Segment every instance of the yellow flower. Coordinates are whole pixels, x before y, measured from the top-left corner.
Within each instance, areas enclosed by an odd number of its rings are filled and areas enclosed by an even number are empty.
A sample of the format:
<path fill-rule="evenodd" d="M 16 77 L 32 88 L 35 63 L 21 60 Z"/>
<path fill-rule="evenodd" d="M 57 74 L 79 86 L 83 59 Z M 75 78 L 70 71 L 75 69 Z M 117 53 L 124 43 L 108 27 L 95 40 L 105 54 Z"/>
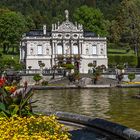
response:
<path fill-rule="evenodd" d="M 63 128 L 61 124 L 59 124 L 57 120 L 54 118 L 56 118 L 54 115 L 50 116 L 43 116 L 39 115 L 41 116 L 34 116 L 21 118 L 17 116 L 14 116 L 8 119 L 4 118 L 0 118 L 0 123 L 1 127 L 0 132 L 0 140 L 4 140 L 6 139 L 11 140 L 9 139 L 16 140 L 52 140 L 50 139 L 57 140 L 69 140 L 70 134 Z"/>

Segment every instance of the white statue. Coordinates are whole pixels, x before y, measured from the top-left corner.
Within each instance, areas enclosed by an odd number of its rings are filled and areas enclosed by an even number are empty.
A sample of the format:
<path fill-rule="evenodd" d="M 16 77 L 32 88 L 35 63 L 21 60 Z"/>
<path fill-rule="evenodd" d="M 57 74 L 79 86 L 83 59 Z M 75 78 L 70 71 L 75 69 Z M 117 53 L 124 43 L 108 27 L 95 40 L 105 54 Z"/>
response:
<path fill-rule="evenodd" d="M 49 48 L 46 48 L 46 54 L 49 55 Z"/>
<path fill-rule="evenodd" d="M 30 54 L 33 55 L 33 51 L 34 51 L 32 47 L 30 50 Z"/>
<path fill-rule="evenodd" d="M 66 20 L 69 20 L 69 11 L 67 10 L 65 10 Z"/>
<path fill-rule="evenodd" d="M 89 49 L 87 47 L 86 49 L 86 55 L 90 54 L 89 53 Z"/>

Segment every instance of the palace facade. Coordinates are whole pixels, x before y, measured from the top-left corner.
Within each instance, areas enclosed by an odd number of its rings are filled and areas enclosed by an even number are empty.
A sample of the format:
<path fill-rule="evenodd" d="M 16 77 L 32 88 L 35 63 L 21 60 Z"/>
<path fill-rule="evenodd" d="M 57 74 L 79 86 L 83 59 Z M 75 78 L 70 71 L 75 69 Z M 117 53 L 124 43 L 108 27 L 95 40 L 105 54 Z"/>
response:
<path fill-rule="evenodd" d="M 105 37 L 101 37 L 97 36 L 94 32 L 84 31 L 83 26 L 80 24 L 75 23 L 75 24 L 69 21 L 68 11 L 67 10 L 65 11 L 66 15 L 66 20 L 60 24 L 59 22 L 56 24 L 52 24 L 52 28 L 51 31 L 46 30 L 46 25 L 44 25 L 42 30 L 33 30 L 27 33 L 23 37 L 21 41 L 20 54 L 20 58 L 21 62 L 24 62 L 27 70 L 30 66 L 30 68 L 35 69 L 40 69 L 39 63 L 43 63 L 45 64 L 45 68 L 52 68 L 52 67 L 57 65 L 61 66 L 61 64 L 70 63 L 74 64 L 76 66 L 80 73 L 88 73 L 89 68 L 87 64 L 92 63 L 97 66 L 102 65 L 106 65 L 104 66 L 108 67 L 107 50 L 107 41 Z"/>

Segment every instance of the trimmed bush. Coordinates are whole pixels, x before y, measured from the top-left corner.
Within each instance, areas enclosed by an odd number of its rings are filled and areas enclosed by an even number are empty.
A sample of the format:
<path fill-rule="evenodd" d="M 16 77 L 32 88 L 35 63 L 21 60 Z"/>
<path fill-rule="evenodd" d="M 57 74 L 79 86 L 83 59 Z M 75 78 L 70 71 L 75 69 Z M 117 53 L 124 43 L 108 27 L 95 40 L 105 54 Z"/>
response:
<path fill-rule="evenodd" d="M 113 56 L 108 56 L 109 64 L 109 66 L 120 64 L 128 63 L 128 66 L 132 67 L 136 67 L 138 65 L 138 61 L 136 56 L 127 56 L 115 55 Z"/>
<path fill-rule="evenodd" d="M 41 74 L 35 74 L 33 78 L 36 82 L 37 85 L 38 83 L 42 78 L 43 77 L 39 75 Z"/>
<path fill-rule="evenodd" d="M 45 80 L 41 82 L 42 86 L 47 86 L 48 85 L 48 81 L 45 81 Z"/>
<path fill-rule="evenodd" d="M 93 63 L 88 63 L 88 67 L 93 67 Z"/>
<path fill-rule="evenodd" d="M 128 76 L 129 81 L 130 79 L 130 82 L 135 79 L 135 73 L 129 73 Z"/>
<path fill-rule="evenodd" d="M 73 69 L 74 69 L 74 65 L 72 64 L 65 64 L 65 68 L 70 70 Z"/>

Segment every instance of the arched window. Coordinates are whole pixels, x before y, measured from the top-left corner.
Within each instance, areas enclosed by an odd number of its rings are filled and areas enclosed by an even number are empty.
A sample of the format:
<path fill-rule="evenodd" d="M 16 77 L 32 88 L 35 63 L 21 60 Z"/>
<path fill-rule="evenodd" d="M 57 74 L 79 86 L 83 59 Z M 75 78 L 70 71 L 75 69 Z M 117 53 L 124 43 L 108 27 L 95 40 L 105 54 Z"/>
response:
<path fill-rule="evenodd" d="M 92 45 L 92 54 L 95 55 L 97 54 L 97 46 L 96 45 Z"/>
<path fill-rule="evenodd" d="M 76 43 L 74 43 L 72 47 L 72 54 L 78 54 L 78 44 Z"/>
<path fill-rule="evenodd" d="M 62 54 L 62 45 L 63 44 L 59 43 L 58 42 L 56 50 L 57 54 Z"/>

